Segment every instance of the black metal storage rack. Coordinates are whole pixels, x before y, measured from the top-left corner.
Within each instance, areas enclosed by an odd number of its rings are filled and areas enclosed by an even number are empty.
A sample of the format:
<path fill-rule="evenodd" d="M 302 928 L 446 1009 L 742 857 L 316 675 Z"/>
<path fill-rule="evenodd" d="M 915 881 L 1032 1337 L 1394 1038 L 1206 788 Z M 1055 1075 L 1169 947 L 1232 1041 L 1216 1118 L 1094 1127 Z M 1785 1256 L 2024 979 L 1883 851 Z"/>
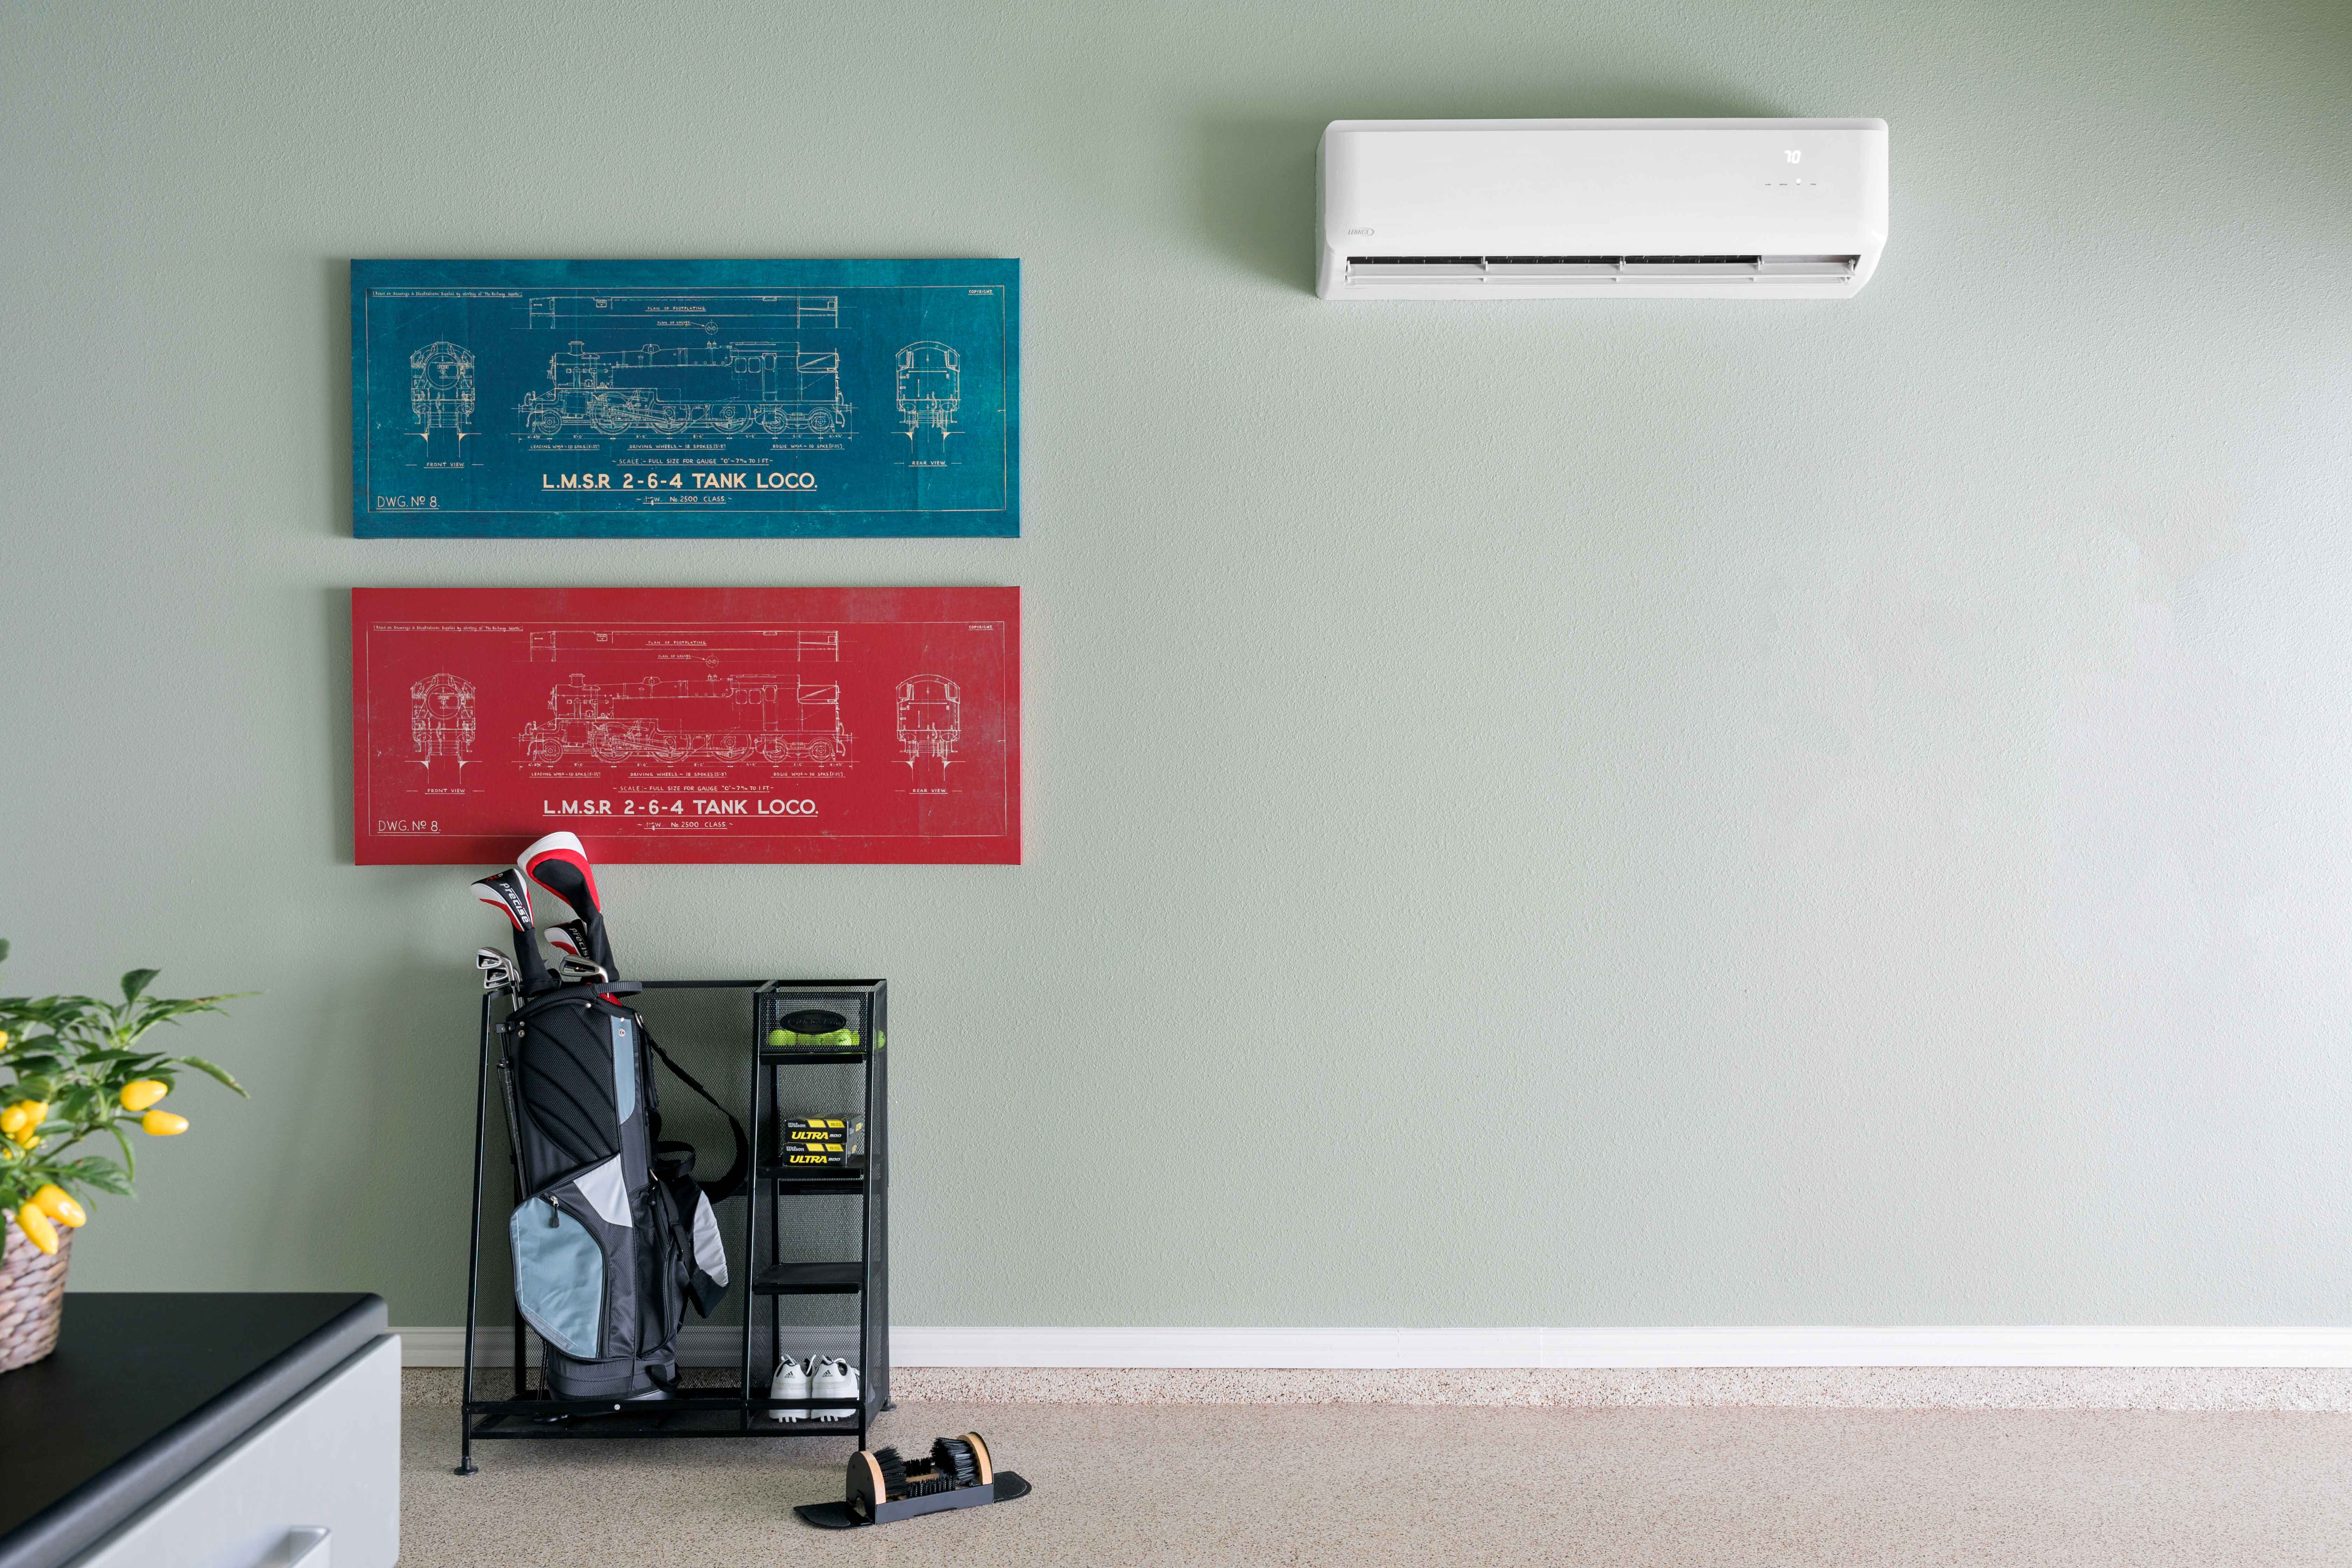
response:
<path fill-rule="evenodd" d="M 739 1249 L 730 1248 L 735 1285 L 747 1283 L 736 1384 L 685 1389 L 676 1398 L 638 1403 L 558 1400 L 528 1384 L 524 1325 L 518 1310 L 512 1313 L 514 1397 L 478 1400 L 474 1390 L 490 1090 L 503 1013 L 485 995 L 481 1015 L 472 1226 L 465 1346 L 459 1475 L 475 1473 L 470 1447 L 478 1439 L 852 1436 L 864 1448 L 873 1415 L 889 1407 L 887 1260 L 887 984 L 883 981 L 650 981 L 617 984 L 614 991 L 738 991 L 750 993 L 751 1082 L 745 1087 L 753 1175 L 747 1191 Z M 768 1374 L 779 1356 L 784 1296 L 856 1297 L 857 1396 L 852 1418 L 783 1421 L 769 1412 L 839 1408 L 849 1401 L 838 1394 L 782 1401 L 767 1398 Z M 786 1166 L 778 1150 L 782 1070 L 818 1066 L 860 1068 L 866 1150 L 863 1167 L 813 1173 Z M 793 1236 L 782 1200 L 827 1195 L 858 1199 L 857 1257 L 812 1260 L 783 1256 Z M 856 1043 L 815 1049 L 796 1037 L 780 1047 L 767 1042 L 785 1016 L 814 1008 L 837 1013 L 845 1019 Z M 514 1205 L 522 1202 L 519 1177 L 510 1173 Z"/>

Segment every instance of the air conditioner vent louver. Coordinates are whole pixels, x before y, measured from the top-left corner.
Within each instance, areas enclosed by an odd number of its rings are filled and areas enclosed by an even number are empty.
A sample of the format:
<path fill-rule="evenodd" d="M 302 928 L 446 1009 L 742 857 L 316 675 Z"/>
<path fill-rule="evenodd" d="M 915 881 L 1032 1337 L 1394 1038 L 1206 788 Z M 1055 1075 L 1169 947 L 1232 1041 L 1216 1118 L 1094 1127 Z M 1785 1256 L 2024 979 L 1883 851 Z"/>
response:
<path fill-rule="evenodd" d="M 1433 256 L 1348 257 L 1348 282 L 1532 283 L 1537 282 L 1587 283 L 1608 286 L 1699 279 L 1733 283 L 1743 279 L 1844 284 L 1852 279 L 1858 256 L 1689 255 L 1640 255 L 1438 257 Z"/>
<path fill-rule="evenodd" d="M 1629 263 L 1756 263 L 1765 258 L 1756 255 L 1587 255 L 1570 256 L 1405 257 L 1349 257 L 1352 265 L 1400 263 L 1463 263 L 1477 265 L 1615 265 Z"/>

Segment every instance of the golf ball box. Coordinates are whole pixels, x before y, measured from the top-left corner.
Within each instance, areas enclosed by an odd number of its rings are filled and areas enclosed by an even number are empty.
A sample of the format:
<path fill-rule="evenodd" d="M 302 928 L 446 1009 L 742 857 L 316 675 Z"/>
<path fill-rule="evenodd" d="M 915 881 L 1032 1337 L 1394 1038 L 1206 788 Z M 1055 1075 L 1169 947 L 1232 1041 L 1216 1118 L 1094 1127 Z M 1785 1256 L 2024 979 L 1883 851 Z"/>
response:
<path fill-rule="evenodd" d="M 861 1114 L 845 1117 L 791 1117 L 783 1120 L 779 1130 L 778 1162 L 790 1169 L 845 1169 L 863 1164 L 865 1151 L 865 1118 Z M 779 1094 L 788 1091 L 780 1073 Z"/>

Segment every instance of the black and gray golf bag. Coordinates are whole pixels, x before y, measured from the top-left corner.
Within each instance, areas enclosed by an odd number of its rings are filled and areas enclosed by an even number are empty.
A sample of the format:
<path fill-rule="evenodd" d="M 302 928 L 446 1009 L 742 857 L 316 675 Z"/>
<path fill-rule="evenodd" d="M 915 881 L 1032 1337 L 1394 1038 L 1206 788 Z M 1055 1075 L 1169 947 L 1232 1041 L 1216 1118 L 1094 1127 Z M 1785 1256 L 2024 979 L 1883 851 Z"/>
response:
<path fill-rule="evenodd" d="M 509 1225 L 518 1307 L 544 1344 L 543 1386 L 560 1399 L 657 1398 L 675 1387 L 676 1345 L 688 1301 L 708 1317 L 725 1290 L 729 1269 L 712 1205 L 739 1190 L 749 1170 L 750 1148 L 741 1125 L 648 1037 L 642 1016 L 585 984 L 529 995 L 503 1024 L 501 1074 L 521 1194 Z M 718 1181 L 696 1181 L 691 1144 L 663 1141 L 655 1061 L 726 1115 L 736 1142 L 733 1164 Z"/>

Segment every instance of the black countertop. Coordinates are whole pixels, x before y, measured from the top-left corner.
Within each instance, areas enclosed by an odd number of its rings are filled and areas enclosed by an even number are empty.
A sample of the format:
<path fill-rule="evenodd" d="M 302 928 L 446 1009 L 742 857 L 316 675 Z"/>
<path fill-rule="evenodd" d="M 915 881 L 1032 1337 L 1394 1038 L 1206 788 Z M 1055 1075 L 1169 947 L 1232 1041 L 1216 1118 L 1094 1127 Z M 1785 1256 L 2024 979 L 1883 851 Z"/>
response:
<path fill-rule="evenodd" d="M 68 1293 L 58 1350 L 44 1361 L 0 1376 L 0 1568 L 50 1568 L 78 1552 L 387 1331 L 385 1303 L 371 1294 Z"/>

